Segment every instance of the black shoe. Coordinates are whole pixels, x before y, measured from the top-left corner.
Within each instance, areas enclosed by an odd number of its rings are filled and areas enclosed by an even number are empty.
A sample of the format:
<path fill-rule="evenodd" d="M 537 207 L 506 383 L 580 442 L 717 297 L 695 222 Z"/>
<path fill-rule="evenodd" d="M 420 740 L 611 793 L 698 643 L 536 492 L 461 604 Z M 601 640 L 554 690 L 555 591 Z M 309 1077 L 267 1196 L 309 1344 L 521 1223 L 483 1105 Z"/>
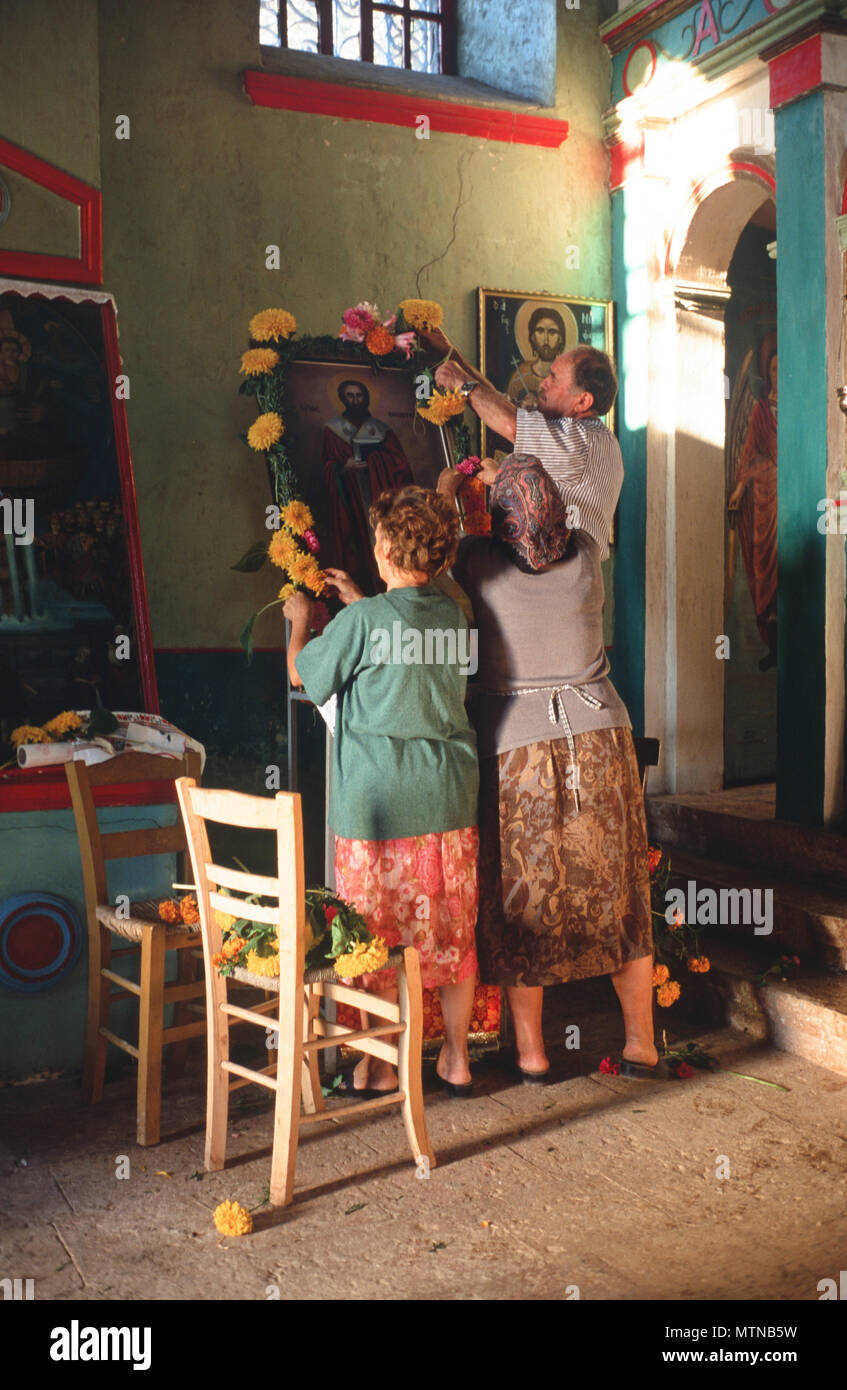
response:
<path fill-rule="evenodd" d="M 516 1053 L 512 1053 L 507 1059 L 507 1067 L 511 1076 L 524 1084 L 545 1085 L 552 1085 L 552 1069 L 550 1068 L 542 1072 L 528 1071 L 518 1065 Z"/>
<path fill-rule="evenodd" d="M 450 1098 L 463 1099 L 467 1099 L 472 1097 L 474 1090 L 473 1082 L 463 1083 L 453 1083 L 440 1076 L 436 1069 L 435 1078 L 439 1086 L 446 1094 Z"/>

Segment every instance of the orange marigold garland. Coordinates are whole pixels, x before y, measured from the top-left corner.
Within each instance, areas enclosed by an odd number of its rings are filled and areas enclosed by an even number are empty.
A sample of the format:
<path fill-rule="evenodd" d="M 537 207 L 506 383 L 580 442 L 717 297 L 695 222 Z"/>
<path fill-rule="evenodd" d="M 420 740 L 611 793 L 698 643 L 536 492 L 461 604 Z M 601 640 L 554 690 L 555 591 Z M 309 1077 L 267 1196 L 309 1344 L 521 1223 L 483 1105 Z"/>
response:
<path fill-rule="evenodd" d="M 383 356 L 393 351 L 395 346 L 395 336 L 384 325 L 378 324 L 367 333 L 365 340 L 365 347 L 375 356 Z"/>

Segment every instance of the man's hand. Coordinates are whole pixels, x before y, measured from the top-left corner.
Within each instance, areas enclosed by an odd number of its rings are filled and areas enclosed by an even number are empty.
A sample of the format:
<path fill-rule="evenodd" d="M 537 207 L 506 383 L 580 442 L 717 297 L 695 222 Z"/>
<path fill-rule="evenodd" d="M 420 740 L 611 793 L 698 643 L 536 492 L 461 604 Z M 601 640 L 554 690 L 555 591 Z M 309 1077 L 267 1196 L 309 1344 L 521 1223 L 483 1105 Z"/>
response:
<path fill-rule="evenodd" d="M 286 600 L 283 606 L 283 614 L 291 622 L 293 630 L 309 630 L 312 615 L 313 603 L 303 591 L 297 591 Z"/>
<path fill-rule="evenodd" d="M 499 472 L 500 466 L 493 458 L 486 457 L 481 460 L 481 466 L 476 475 L 486 486 L 492 486 L 496 480 Z"/>
<path fill-rule="evenodd" d="M 444 331 L 440 328 L 420 329 L 416 330 L 423 344 L 444 356 L 453 351 L 454 347 Z"/>
<path fill-rule="evenodd" d="M 451 361 L 442 364 L 435 370 L 435 379 L 438 385 L 446 390 L 455 390 L 460 388 L 468 379 L 460 365 Z"/>
<path fill-rule="evenodd" d="M 352 579 L 350 575 L 341 569 L 326 567 L 323 572 L 337 596 L 344 605 L 348 605 L 365 597 L 361 590 Z"/>

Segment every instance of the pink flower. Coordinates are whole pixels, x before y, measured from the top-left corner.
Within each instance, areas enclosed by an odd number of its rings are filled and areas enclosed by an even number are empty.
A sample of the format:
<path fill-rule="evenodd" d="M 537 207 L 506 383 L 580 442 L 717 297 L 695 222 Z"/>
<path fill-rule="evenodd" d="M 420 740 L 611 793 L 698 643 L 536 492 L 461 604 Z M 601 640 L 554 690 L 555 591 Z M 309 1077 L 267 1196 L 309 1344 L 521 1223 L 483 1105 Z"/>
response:
<path fill-rule="evenodd" d="M 411 358 L 413 346 L 415 341 L 415 335 L 413 331 L 406 331 L 395 335 L 395 349 L 402 350 L 405 354 L 407 360 Z"/>
<path fill-rule="evenodd" d="M 327 606 L 323 601 L 319 600 L 313 604 L 311 622 L 312 630 L 318 634 L 322 633 L 324 629 L 330 621 L 330 615 Z"/>
<path fill-rule="evenodd" d="M 320 548 L 320 542 L 314 530 L 310 528 L 303 533 L 303 538 L 310 552 L 314 554 L 318 552 Z"/>
<path fill-rule="evenodd" d="M 389 317 L 382 321 L 382 326 L 388 330 L 392 329 L 397 317 L 396 313 L 389 316 Z"/>
<path fill-rule="evenodd" d="M 425 894 L 432 896 L 440 891 L 443 881 L 441 859 L 438 849 L 431 844 L 418 849 L 415 859 L 415 875 Z"/>
<path fill-rule="evenodd" d="M 679 1078 L 685 1079 L 691 1077 L 694 1073 L 693 1068 L 687 1063 L 683 1061 L 678 1064 L 675 1070 L 675 1075 Z"/>
<path fill-rule="evenodd" d="M 477 456 L 468 456 L 455 466 L 457 472 L 469 477 L 474 476 L 481 468 L 481 459 Z"/>
<path fill-rule="evenodd" d="M 379 311 L 376 306 L 364 301 L 351 308 L 347 309 L 342 316 L 344 325 L 341 332 L 338 336 L 345 341 L 362 342 L 370 330 L 376 326 L 379 321 Z"/>
<path fill-rule="evenodd" d="M 620 1070 L 618 1063 L 612 1063 L 608 1056 L 601 1060 L 598 1070 L 601 1074 L 618 1075 Z"/>

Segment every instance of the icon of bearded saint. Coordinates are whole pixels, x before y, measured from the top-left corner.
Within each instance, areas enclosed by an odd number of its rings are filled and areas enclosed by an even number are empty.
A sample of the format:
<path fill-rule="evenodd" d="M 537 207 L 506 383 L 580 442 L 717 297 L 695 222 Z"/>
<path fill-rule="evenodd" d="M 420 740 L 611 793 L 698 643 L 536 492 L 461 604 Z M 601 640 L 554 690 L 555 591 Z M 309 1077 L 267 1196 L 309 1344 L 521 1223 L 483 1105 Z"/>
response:
<path fill-rule="evenodd" d="M 340 382 L 337 393 L 344 409 L 340 415 L 326 422 L 323 435 L 322 457 L 337 563 L 348 572 L 365 593 L 372 594 L 379 591 L 379 578 L 372 552 L 368 514 L 371 505 L 383 491 L 413 483 L 414 478 L 399 439 L 385 423 L 370 414 L 370 393 L 361 381 L 351 379 Z"/>
<path fill-rule="evenodd" d="M 16 330 L 11 313 L 7 310 L 0 310 L 0 433 L 5 434 L 13 432 L 17 422 L 17 408 L 15 398 L 21 392 L 21 364 L 27 362 L 31 355 L 31 343 L 27 337 Z"/>

